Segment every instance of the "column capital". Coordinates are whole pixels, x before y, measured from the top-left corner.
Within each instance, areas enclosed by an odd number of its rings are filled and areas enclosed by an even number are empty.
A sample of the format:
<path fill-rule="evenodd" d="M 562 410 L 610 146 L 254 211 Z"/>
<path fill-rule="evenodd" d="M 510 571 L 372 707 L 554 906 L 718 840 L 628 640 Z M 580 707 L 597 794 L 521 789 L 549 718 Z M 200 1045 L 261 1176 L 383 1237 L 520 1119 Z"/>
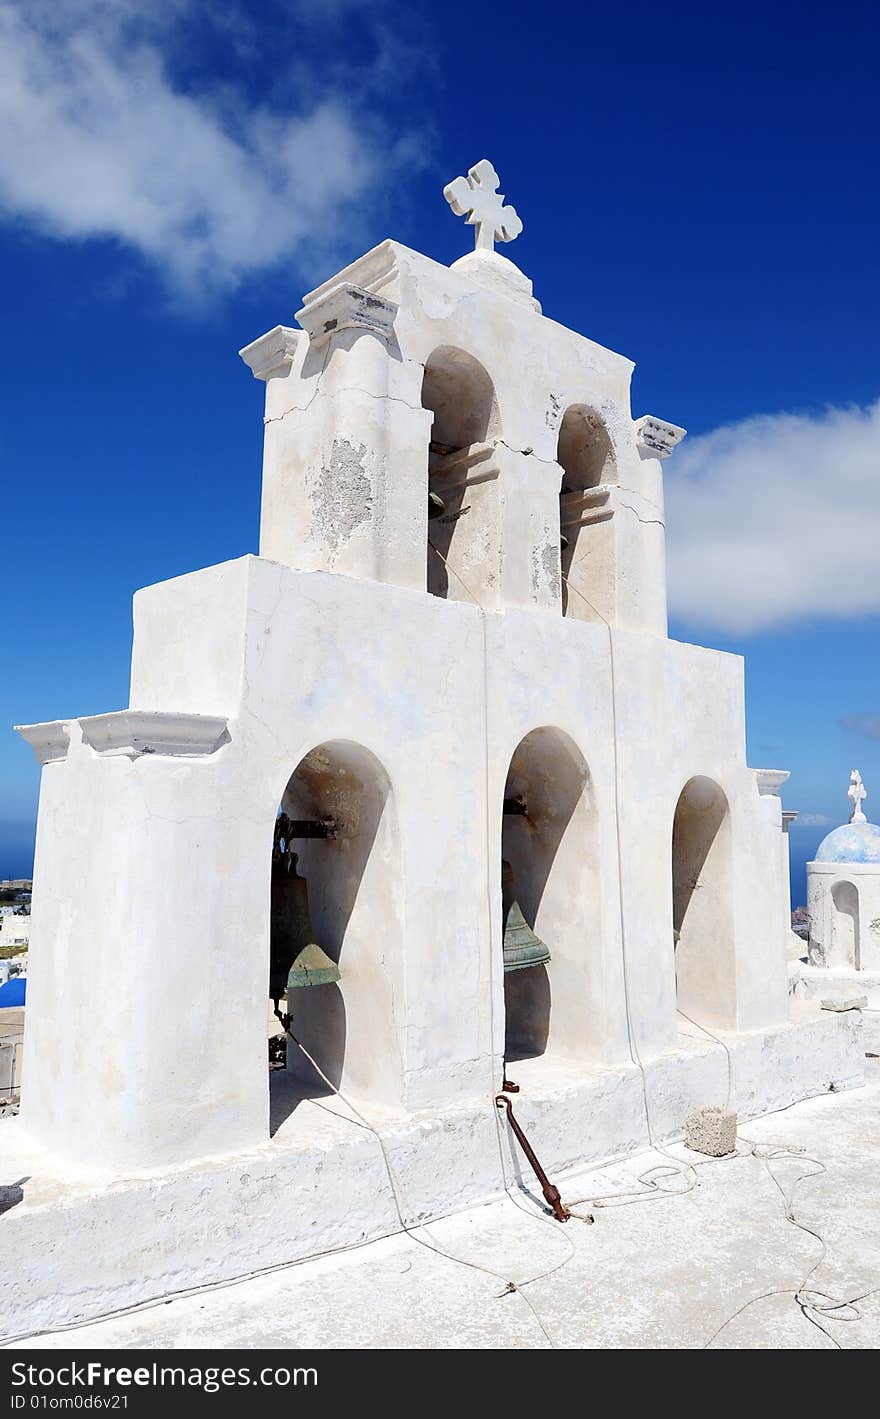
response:
<path fill-rule="evenodd" d="M 365 331 L 387 341 L 394 337 L 394 323 L 399 308 L 396 303 L 350 282 L 341 282 L 327 290 L 322 290 L 312 297 L 307 297 L 305 306 L 297 312 L 296 319 L 309 336 L 313 346 L 342 331 L 350 329 Z"/>
<path fill-rule="evenodd" d="M 48 722 L 14 726 L 15 730 L 30 746 L 38 762 L 43 765 L 65 759 L 68 753 L 70 738 L 70 721 L 60 720 Z"/>
<path fill-rule="evenodd" d="M 274 376 L 285 375 L 289 372 L 296 352 L 296 346 L 301 336 L 301 332 L 290 327 L 279 325 L 240 350 L 239 355 L 244 362 L 252 371 L 254 378 L 265 381 Z"/>
<path fill-rule="evenodd" d="M 637 446 L 641 457 L 662 459 L 669 456 L 686 435 L 686 430 L 650 415 L 645 415 L 634 421 Z"/>

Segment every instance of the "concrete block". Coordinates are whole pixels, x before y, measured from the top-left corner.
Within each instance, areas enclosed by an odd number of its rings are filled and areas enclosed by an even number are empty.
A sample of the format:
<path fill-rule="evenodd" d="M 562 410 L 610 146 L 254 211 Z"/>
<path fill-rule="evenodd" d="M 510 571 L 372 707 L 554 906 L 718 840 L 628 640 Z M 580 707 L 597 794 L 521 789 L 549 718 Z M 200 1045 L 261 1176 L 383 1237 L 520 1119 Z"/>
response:
<path fill-rule="evenodd" d="M 735 1151 L 736 1137 L 737 1113 L 717 1106 L 699 1106 L 691 1109 L 686 1120 L 685 1135 L 685 1144 L 690 1150 L 716 1157 L 725 1156 Z"/>

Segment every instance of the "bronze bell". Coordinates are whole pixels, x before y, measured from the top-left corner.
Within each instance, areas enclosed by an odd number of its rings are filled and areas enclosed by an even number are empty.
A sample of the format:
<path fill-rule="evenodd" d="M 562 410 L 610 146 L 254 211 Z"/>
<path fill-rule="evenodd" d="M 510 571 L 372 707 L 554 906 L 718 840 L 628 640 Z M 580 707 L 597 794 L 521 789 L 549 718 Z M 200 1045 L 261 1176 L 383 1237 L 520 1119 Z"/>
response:
<path fill-rule="evenodd" d="M 306 879 L 296 872 L 297 857 L 296 853 L 286 853 L 273 864 L 271 892 L 270 969 L 270 997 L 277 1003 L 286 990 L 337 982 L 341 979 L 338 967 L 316 942 L 310 918 Z"/>
<path fill-rule="evenodd" d="M 551 959 L 549 949 L 535 934 L 526 921 L 514 893 L 513 874 L 510 862 L 502 860 L 502 908 L 504 928 L 503 941 L 503 966 L 505 973 L 545 964 Z"/>

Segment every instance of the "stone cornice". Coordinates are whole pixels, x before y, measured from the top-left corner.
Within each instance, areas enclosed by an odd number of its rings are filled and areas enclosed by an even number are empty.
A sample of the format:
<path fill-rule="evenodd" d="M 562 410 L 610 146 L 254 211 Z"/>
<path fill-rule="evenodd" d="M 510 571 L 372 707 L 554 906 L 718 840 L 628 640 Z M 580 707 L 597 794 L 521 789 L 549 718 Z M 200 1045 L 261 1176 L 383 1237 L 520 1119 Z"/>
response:
<path fill-rule="evenodd" d="M 763 796 L 778 796 L 783 785 L 790 777 L 790 771 L 785 771 L 770 769 L 755 769 L 753 770 L 759 793 Z"/>
<path fill-rule="evenodd" d="M 397 243 L 387 239 L 303 296 L 303 307 L 307 308 L 341 284 L 350 283 L 374 293 L 396 276 L 398 270 Z M 422 261 L 430 260 L 415 253 Z"/>
<path fill-rule="evenodd" d="M 15 731 L 29 744 L 38 762 L 43 765 L 65 759 L 69 748 L 70 730 L 70 721 L 53 721 L 41 723 L 15 726 Z"/>
<path fill-rule="evenodd" d="M 634 424 L 638 449 L 642 457 L 663 459 L 669 456 L 686 435 L 686 430 L 661 420 L 653 416 L 645 415 L 636 420 Z"/>
<path fill-rule="evenodd" d="M 255 379 L 266 380 L 274 376 L 285 375 L 289 372 L 301 332 L 291 327 L 278 325 L 239 351 L 240 357 L 251 370 Z"/>
<path fill-rule="evenodd" d="M 121 711 L 80 719 L 83 742 L 101 756 L 126 756 L 133 759 L 146 754 L 179 757 L 202 757 L 211 755 L 230 739 L 227 719 L 223 717 L 193 714 L 127 709 Z"/>
<path fill-rule="evenodd" d="M 342 331 L 351 329 L 369 332 L 384 340 L 392 339 L 394 332 L 394 322 L 399 308 L 396 303 L 345 280 L 315 296 L 296 315 L 297 321 L 309 335 L 312 344 L 319 343 Z"/>

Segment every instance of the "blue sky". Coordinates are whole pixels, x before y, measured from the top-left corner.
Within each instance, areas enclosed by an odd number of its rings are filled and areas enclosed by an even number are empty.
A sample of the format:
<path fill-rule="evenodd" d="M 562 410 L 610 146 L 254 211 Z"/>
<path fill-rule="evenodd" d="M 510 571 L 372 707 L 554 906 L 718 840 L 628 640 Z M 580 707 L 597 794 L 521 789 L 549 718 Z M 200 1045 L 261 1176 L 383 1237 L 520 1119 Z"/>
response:
<path fill-rule="evenodd" d="M 441 198 L 443 183 L 489 155 L 526 226 L 509 255 L 532 277 L 546 314 L 635 359 L 634 413 L 651 412 L 689 428 L 689 439 L 668 465 L 670 595 L 675 635 L 746 654 L 750 763 L 793 770 L 785 801 L 811 819 L 793 837 L 798 864 L 847 812 L 846 785 L 854 764 L 880 799 L 880 416 L 876 65 L 880 15 L 875 4 L 597 5 L 278 3 L 209 5 L 199 0 L 0 1 L 0 201 L 6 361 L 0 408 L 0 459 L 4 474 L 3 598 L 6 657 L 0 692 L 0 725 L 109 710 L 126 704 L 132 594 L 139 586 L 257 549 L 262 390 L 237 358 L 237 348 L 294 313 L 305 290 L 387 235 L 449 263 L 471 240 Z M 0 875 L 29 872 L 39 773 L 25 744 L 0 728 Z"/>

